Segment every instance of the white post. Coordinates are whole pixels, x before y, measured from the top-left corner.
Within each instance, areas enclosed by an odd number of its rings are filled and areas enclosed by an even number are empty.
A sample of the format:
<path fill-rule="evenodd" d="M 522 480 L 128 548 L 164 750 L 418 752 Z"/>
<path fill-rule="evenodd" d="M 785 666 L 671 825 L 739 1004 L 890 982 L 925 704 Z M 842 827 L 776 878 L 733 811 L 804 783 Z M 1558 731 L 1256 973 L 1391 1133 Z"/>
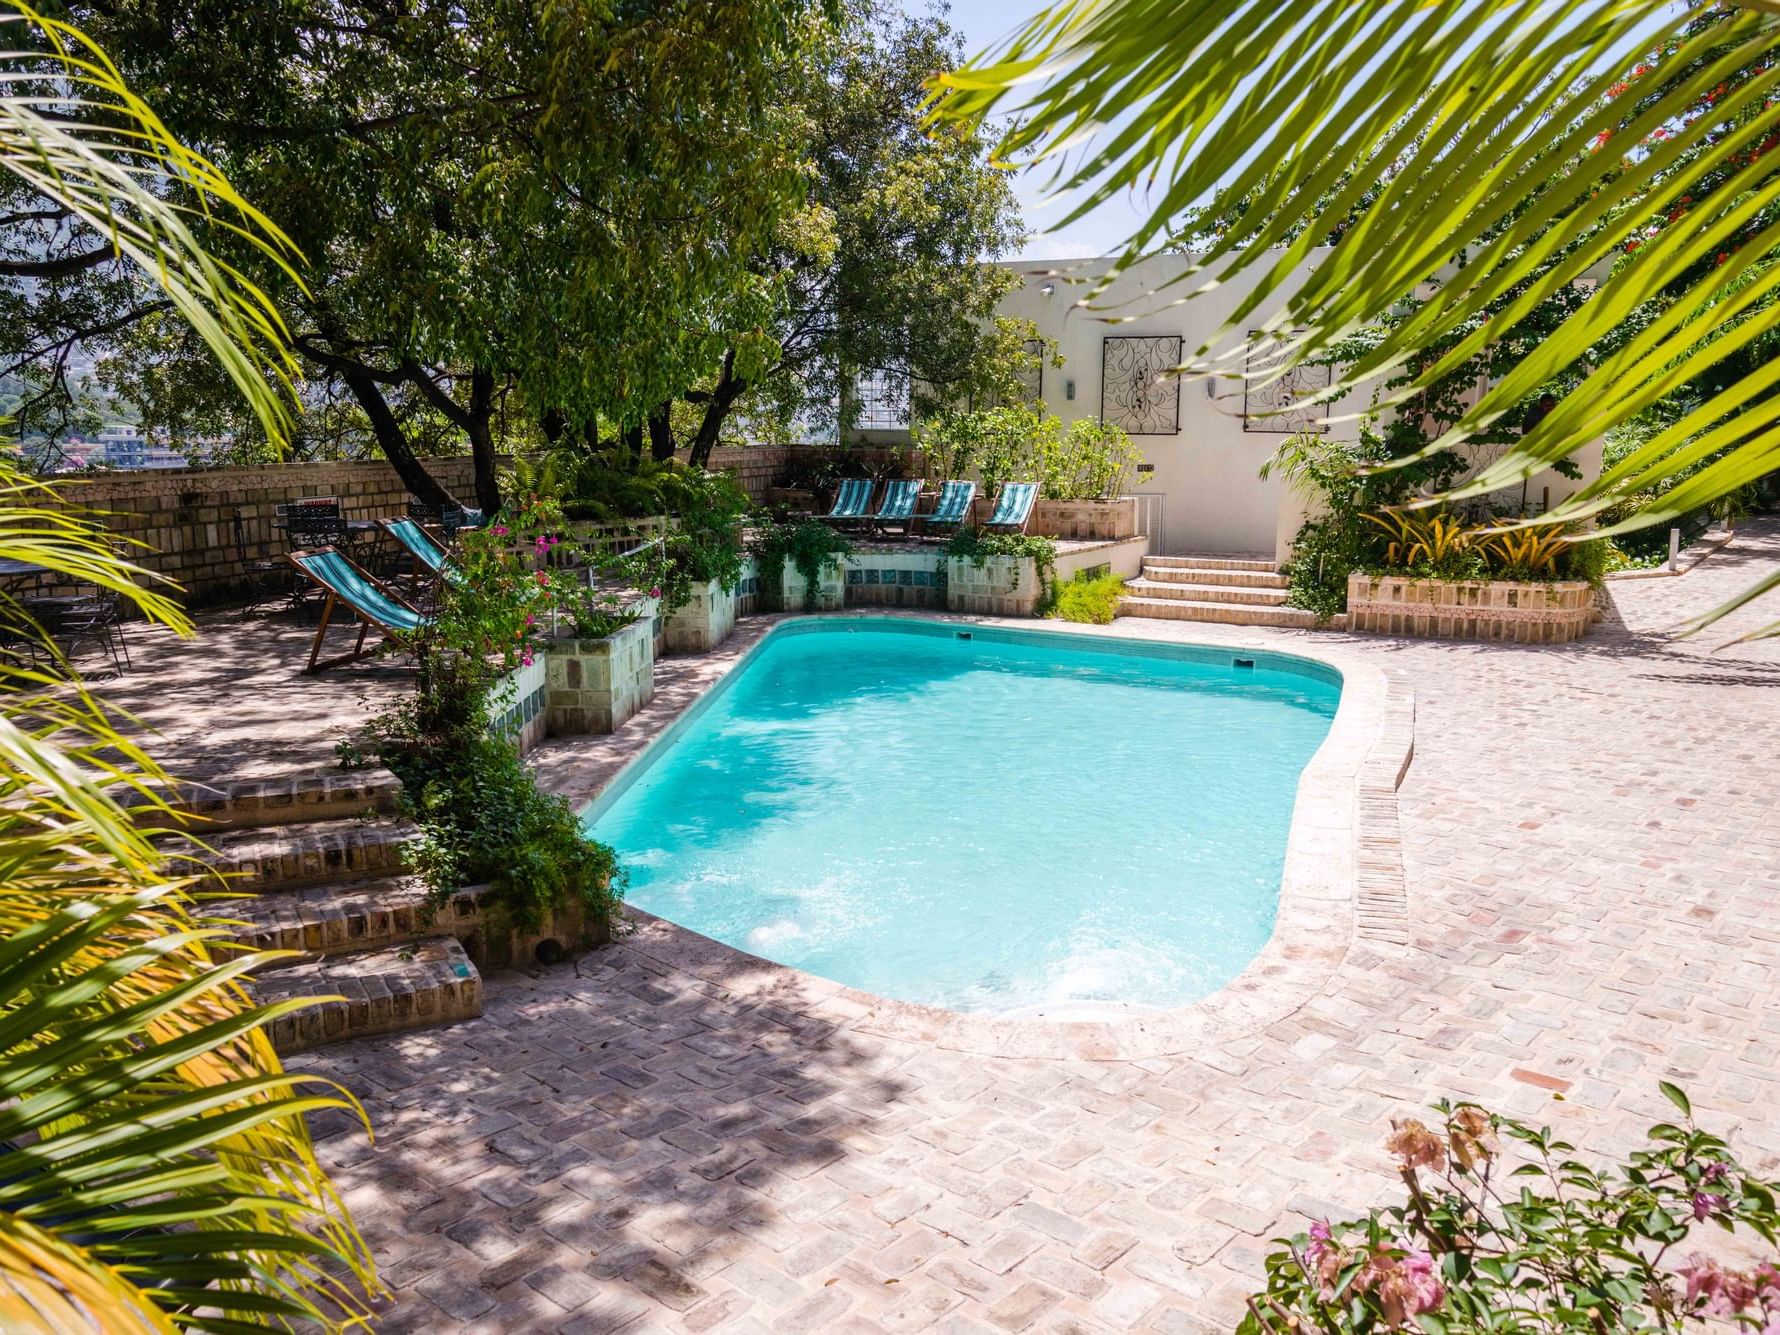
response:
<path fill-rule="evenodd" d="M 1668 570 L 1674 572 L 1678 570 L 1678 558 L 1681 546 L 1681 528 L 1672 526 L 1669 532 L 1669 547 Z"/>

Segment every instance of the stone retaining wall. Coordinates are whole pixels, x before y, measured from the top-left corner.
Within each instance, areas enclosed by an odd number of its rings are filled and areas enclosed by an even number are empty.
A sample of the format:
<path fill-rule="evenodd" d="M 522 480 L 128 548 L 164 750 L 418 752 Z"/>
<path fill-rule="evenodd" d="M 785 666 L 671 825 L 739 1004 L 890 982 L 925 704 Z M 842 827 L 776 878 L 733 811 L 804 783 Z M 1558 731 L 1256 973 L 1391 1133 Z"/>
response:
<path fill-rule="evenodd" d="M 235 545 L 233 520 L 237 510 L 242 517 L 248 558 L 280 557 L 288 550 L 274 508 L 305 497 L 338 496 L 348 518 L 371 519 L 404 515 L 411 496 L 389 463 L 380 461 L 277 464 L 238 468 L 157 470 L 55 479 L 65 505 L 102 511 L 104 524 L 121 539 L 144 545 L 131 550 L 131 560 L 184 586 L 188 605 L 197 606 L 222 601 L 239 592 L 244 582 Z M 461 499 L 473 497 L 472 461 L 467 455 L 426 460 L 429 472 Z"/>
<path fill-rule="evenodd" d="M 547 644 L 547 673 L 546 714 L 548 735 L 600 734 L 613 732 L 652 700 L 656 617 L 652 614 L 600 639 L 564 638 Z"/>
<path fill-rule="evenodd" d="M 1561 643 L 1584 635 L 1594 616 L 1593 590 L 1586 582 L 1448 581 L 1400 576 L 1371 576 L 1357 571 L 1349 577 L 1347 629 L 1419 637 L 1511 641 L 1525 643 Z"/>

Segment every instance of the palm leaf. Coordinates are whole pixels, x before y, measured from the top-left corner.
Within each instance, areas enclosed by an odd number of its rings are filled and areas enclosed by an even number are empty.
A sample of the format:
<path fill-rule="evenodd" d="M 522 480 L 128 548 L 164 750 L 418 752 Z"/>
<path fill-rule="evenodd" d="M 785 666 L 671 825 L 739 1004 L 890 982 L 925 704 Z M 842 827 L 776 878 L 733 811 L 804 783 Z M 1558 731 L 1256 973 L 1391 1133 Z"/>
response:
<path fill-rule="evenodd" d="M 240 195 L 211 163 L 181 143 L 126 84 L 108 56 L 82 33 L 15 0 L 0 0 L 0 163 L 37 191 L 71 210 L 160 288 L 220 361 L 275 444 L 287 438 L 296 368 L 283 321 L 268 296 L 232 267 L 210 255 L 198 238 L 198 228 L 217 228 L 248 241 L 298 283 L 295 246 L 277 226 Z"/>
<path fill-rule="evenodd" d="M 1068 221 L 1119 193 L 1143 191 L 1151 209 L 1109 274 L 1083 296 L 1092 307 L 1128 263 L 1159 246 L 1190 211 L 1246 203 L 1221 236 L 1170 285 L 1180 301 L 1244 275 L 1254 285 L 1213 337 L 1190 353 L 1184 371 L 1241 375 L 1242 329 L 1259 329 L 1280 345 L 1267 376 L 1327 357 L 1424 283 L 1438 283 L 1431 298 L 1333 375 L 1327 401 L 1391 375 L 1403 380 L 1382 404 L 1404 404 L 1510 333 L 1535 306 L 1588 271 L 1612 266 L 1596 291 L 1426 449 L 1443 451 L 1489 430 L 1539 388 L 1563 376 L 1580 382 L 1535 429 L 1453 495 L 1498 491 L 1572 454 L 1772 330 L 1768 307 L 1780 293 L 1780 159 L 1762 159 L 1780 124 L 1780 4 L 1741 3 L 1701 26 L 1697 9 L 1650 0 L 1517 0 L 1485 7 L 1458 0 L 1323 0 L 1283 7 L 1264 0 L 1074 0 L 1031 22 L 992 55 L 940 80 L 935 115 L 968 120 L 1015 113 L 999 152 L 1009 164 L 1049 167 L 1056 187 L 1081 192 Z M 1766 366 L 1744 377 L 1727 374 L 1691 413 L 1544 518 L 1583 522 L 1630 494 L 1663 487 L 1708 457 L 1714 460 L 1608 531 L 1655 525 L 1739 489 L 1780 465 L 1777 374 Z M 1632 99 L 1614 96 L 1637 52 L 1669 46 L 1662 83 Z M 1708 176 L 1741 164 L 1735 186 L 1695 213 L 1686 209 Z M 1637 313 L 1644 322 L 1606 357 L 1590 360 Z M 1737 263 L 1714 263 L 1736 237 L 1745 242 Z M 1316 249 L 1342 224 L 1333 248 Z"/>

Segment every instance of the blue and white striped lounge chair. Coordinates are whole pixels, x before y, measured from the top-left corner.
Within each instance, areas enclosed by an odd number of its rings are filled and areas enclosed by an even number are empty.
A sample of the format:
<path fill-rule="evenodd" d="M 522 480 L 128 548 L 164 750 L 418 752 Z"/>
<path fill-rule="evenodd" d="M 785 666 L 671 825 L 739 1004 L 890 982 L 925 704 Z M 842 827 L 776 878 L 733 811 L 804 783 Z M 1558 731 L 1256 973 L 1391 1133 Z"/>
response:
<path fill-rule="evenodd" d="M 892 480 L 886 484 L 884 495 L 877 511 L 871 517 L 872 528 L 881 530 L 888 525 L 900 524 L 905 535 L 910 532 L 922 485 L 919 480 Z"/>
<path fill-rule="evenodd" d="M 379 520 L 384 530 L 413 558 L 415 576 L 437 576 L 456 584 L 461 583 L 463 576 L 444 549 L 412 518 Z"/>
<path fill-rule="evenodd" d="M 943 483 L 933 512 L 919 518 L 925 534 L 936 530 L 953 531 L 968 519 L 976 493 L 976 483 L 972 481 L 949 480 Z"/>
<path fill-rule="evenodd" d="M 1030 520 L 1038 493 L 1038 485 L 1033 483 L 1006 483 L 1000 488 L 993 511 L 983 527 L 988 530 L 1003 530 L 1023 532 Z"/>
<path fill-rule="evenodd" d="M 366 634 L 374 625 L 398 643 L 432 623 L 430 619 L 390 592 L 341 553 L 327 546 L 316 550 L 291 552 L 288 557 L 297 570 L 325 591 L 325 598 L 320 622 L 306 671 L 311 673 L 364 658 L 381 646 L 365 649 Z M 350 653 L 323 661 L 320 655 L 335 607 L 343 602 L 361 623 L 355 647 Z"/>
<path fill-rule="evenodd" d="M 836 524 L 860 524 L 870 521 L 870 502 L 874 488 L 873 480 L 866 478 L 851 478 L 842 480 L 830 512 L 818 517 L 824 522 Z"/>

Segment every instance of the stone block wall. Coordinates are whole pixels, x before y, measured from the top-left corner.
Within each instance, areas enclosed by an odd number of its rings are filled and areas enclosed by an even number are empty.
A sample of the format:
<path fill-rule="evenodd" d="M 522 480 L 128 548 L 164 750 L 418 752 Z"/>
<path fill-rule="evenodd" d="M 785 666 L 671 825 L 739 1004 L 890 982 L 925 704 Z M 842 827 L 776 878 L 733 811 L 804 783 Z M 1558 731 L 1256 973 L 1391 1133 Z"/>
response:
<path fill-rule="evenodd" d="M 1593 589 L 1586 582 L 1448 581 L 1397 576 L 1371 576 L 1358 572 L 1349 576 L 1347 629 L 1419 637 L 1508 641 L 1524 643 L 1562 643 L 1585 635 L 1594 615 Z"/>
<path fill-rule="evenodd" d="M 733 631 L 737 616 L 737 590 L 724 588 L 715 580 L 694 587 L 690 600 L 666 618 L 663 636 L 663 648 L 666 653 L 703 653 L 720 645 Z"/>
<path fill-rule="evenodd" d="M 610 733 L 620 727 L 652 700 L 656 618 L 651 614 L 601 639 L 563 638 L 547 646 L 546 726 L 550 735 Z"/>
<path fill-rule="evenodd" d="M 232 523 L 237 510 L 242 518 L 248 559 L 282 556 L 288 550 L 274 508 L 307 497 L 338 496 L 348 518 L 372 519 L 405 515 L 410 496 L 391 465 L 380 461 L 276 464 L 241 468 L 159 470 L 56 479 L 65 507 L 103 511 L 102 522 L 120 539 L 143 545 L 131 548 L 131 560 L 184 586 L 187 605 L 198 606 L 226 600 L 243 585 Z M 461 499 L 473 496 L 472 460 L 462 456 L 427 460 L 428 470 Z"/>
<path fill-rule="evenodd" d="M 1019 617 L 1033 615 L 1041 592 L 1036 563 L 1029 557 L 990 556 L 979 567 L 973 560 L 953 557 L 947 559 L 947 605 L 951 611 L 974 614 Z"/>
<path fill-rule="evenodd" d="M 1034 534 L 1074 540 L 1109 541 L 1126 539 L 1136 535 L 1138 518 L 1136 498 L 1125 498 L 1111 501 L 1067 501 L 1037 500 L 1027 531 Z"/>

